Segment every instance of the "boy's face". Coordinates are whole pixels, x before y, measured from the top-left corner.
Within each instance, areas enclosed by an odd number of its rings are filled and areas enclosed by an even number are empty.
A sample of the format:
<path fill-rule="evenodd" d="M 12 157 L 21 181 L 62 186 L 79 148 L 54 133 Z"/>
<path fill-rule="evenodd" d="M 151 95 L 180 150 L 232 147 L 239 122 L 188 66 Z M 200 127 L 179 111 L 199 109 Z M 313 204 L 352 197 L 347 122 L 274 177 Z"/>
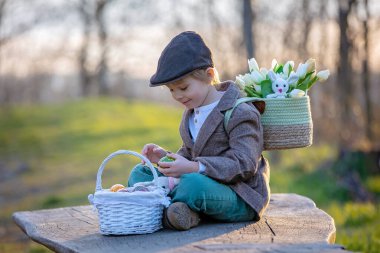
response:
<path fill-rule="evenodd" d="M 209 85 L 201 81 L 190 76 L 189 76 L 175 83 L 171 83 L 166 85 L 169 89 L 173 98 L 177 101 L 186 106 L 187 109 L 192 109 L 204 105 L 207 96 L 209 91 Z"/>

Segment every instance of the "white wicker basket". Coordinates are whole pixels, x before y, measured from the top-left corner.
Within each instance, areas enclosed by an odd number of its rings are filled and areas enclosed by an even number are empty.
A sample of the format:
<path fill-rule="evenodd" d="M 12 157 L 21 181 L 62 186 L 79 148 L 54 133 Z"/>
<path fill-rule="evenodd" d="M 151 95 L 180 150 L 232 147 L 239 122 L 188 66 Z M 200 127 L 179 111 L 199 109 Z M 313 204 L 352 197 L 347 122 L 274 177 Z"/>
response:
<path fill-rule="evenodd" d="M 90 203 L 94 205 L 98 212 L 100 231 L 102 235 L 114 235 L 141 234 L 152 233 L 162 228 L 162 219 L 163 209 L 170 204 L 170 198 L 167 197 L 167 191 L 158 186 L 157 173 L 153 166 L 147 158 L 136 152 L 125 150 L 120 150 L 111 154 L 104 160 L 99 168 L 97 175 L 96 186 L 95 193 L 88 196 Z M 112 192 L 108 189 L 102 189 L 101 177 L 105 166 L 109 160 L 116 156 L 122 154 L 133 155 L 143 159 L 152 171 L 154 178 L 152 182 L 152 186 L 153 191 L 145 192 L 140 191 L 132 192 Z"/>

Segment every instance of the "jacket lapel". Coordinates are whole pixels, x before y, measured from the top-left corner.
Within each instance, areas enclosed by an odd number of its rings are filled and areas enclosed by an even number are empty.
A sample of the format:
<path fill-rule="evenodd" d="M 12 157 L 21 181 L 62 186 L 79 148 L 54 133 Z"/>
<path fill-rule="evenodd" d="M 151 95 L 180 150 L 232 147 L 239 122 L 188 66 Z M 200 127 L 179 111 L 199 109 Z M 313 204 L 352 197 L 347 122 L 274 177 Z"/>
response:
<path fill-rule="evenodd" d="M 189 127 L 189 118 L 193 110 L 185 110 L 185 112 L 184 112 L 180 126 L 180 129 L 179 129 L 181 137 L 186 147 L 188 147 L 192 149 L 194 144 L 191 137 Z"/>
<path fill-rule="evenodd" d="M 194 157 L 196 157 L 200 155 L 203 148 L 214 131 L 224 118 L 224 116 L 220 111 L 215 108 L 214 109 L 209 115 L 206 119 L 199 132 L 196 140 L 194 144 L 194 148 L 193 153 L 194 153 Z"/>
<path fill-rule="evenodd" d="M 216 107 L 212 111 L 206 119 L 199 132 L 193 148 L 193 157 L 196 157 L 200 155 L 204 147 L 208 140 L 214 132 L 217 127 L 221 124 L 224 119 L 224 111 L 225 111 L 233 107 L 234 104 L 240 93 L 232 82 L 223 82 L 216 88 L 220 90 L 225 90 L 225 93 Z M 190 113 L 188 114 L 186 123 L 188 127 L 188 120 Z M 190 138 L 191 141 L 190 133 L 188 134 Z M 186 131 L 189 132 L 189 130 Z"/>

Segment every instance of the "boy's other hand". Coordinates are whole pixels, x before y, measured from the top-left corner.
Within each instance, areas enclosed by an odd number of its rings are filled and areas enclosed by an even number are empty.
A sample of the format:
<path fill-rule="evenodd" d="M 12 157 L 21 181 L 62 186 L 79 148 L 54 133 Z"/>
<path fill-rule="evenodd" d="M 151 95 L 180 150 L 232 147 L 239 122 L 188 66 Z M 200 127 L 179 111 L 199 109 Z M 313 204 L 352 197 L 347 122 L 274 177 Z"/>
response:
<path fill-rule="evenodd" d="M 151 143 L 145 145 L 144 146 L 141 152 L 142 155 L 148 158 L 148 159 L 151 163 L 155 163 L 157 164 L 159 160 L 167 154 L 167 152 L 161 147 L 155 144 Z M 145 163 L 142 159 L 142 164 L 146 164 Z"/>
<path fill-rule="evenodd" d="M 199 170 L 199 166 L 198 162 L 189 161 L 189 160 L 182 156 L 175 153 L 168 153 L 165 155 L 172 158 L 176 160 L 172 162 L 158 162 L 159 168 L 158 166 L 158 170 L 166 176 L 172 177 L 176 177 L 177 178 L 184 174 L 198 172 Z"/>

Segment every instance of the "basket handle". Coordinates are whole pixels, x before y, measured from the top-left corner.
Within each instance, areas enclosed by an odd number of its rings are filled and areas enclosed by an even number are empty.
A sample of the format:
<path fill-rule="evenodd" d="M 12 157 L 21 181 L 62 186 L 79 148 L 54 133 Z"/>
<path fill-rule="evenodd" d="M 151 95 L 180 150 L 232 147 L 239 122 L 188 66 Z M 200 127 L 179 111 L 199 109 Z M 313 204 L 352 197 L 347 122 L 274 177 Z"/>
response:
<path fill-rule="evenodd" d="M 105 166 L 108 162 L 110 160 L 114 157 L 118 155 L 124 154 L 137 156 L 138 157 L 142 159 L 148 166 L 152 172 L 154 177 L 153 182 L 157 187 L 158 185 L 158 175 L 155 169 L 149 160 L 144 156 L 136 152 L 127 150 L 119 150 L 117 151 L 112 153 L 106 158 L 104 160 L 100 166 L 97 173 L 96 187 L 95 191 L 99 191 L 102 190 L 102 182 L 101 177 Z"/>

